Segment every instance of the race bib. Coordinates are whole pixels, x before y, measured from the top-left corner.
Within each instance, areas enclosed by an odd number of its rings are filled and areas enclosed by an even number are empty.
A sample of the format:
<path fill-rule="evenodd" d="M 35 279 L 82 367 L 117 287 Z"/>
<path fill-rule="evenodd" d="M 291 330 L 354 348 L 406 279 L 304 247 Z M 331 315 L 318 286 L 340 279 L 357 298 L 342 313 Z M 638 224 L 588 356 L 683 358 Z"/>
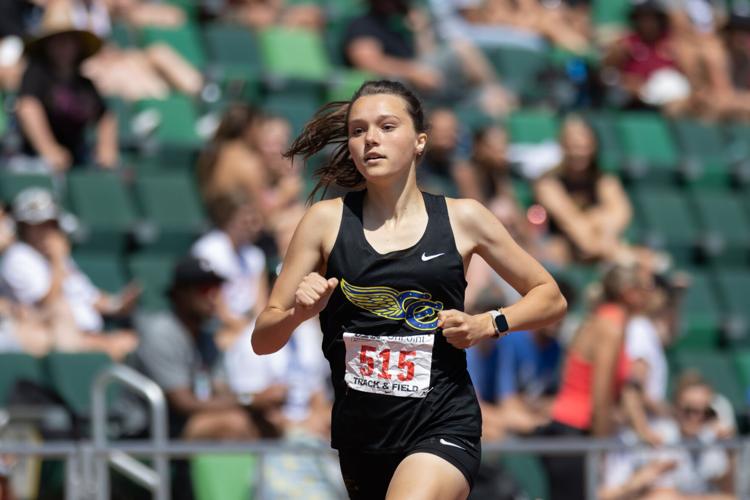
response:
<path fill-rule="evenodd" d="M 434 335 L 390 336 L 374 336 L 350 333 L 343 333 L 346 350 L 346 365 L 345 382 L 351 388 L 359 391 L 394 396 L 424 398 L 430 390 L 430 381 Z"/>

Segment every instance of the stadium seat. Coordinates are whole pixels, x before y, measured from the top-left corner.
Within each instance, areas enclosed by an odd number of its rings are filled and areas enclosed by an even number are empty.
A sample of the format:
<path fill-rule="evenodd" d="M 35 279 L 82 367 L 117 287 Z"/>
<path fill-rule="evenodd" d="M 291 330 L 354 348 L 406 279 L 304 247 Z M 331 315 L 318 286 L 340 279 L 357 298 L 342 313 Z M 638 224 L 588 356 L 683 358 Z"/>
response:
<path fill-rule="evenodd" d="M 592 4 L 592 20 L 594 24 L 598 26 L 607 25 L 613 25 L 619 27 L 625 27 L 628 23 L 628 15 L 632 2 L 629 0 L 594 0 Z"/>
<path fill-rule="evenodd" d="M 95 352 L 67 353 L 56 352 L 48 355 L 44 360 L 47 383 L 55 390 L 78 416 L 84 417 L 88 416 L 91 406 L 91 387 L 96 377 L 101 371 L 110 366 L 113 362 L 109 356 L 103 353 Z M 112 393 L 109 397 L 113 397 Z"/>
<path fill-rule="evenodd" d="M 120 291 L 127 283 L 124 270 L 119 255 L 115 254 L 79 252 L 75 252 L 74 257 L 75 261 L 86 276 L 99 288 L 107 292 L 116 293 Z"/>
<path fill-rule="evenodd" d="M 145 311 L 155 311 L 168 309 L 168 303 L 165 293 L 170 281 L 175 258 L 167 255 L 145 254 L 131 256 L 128 261 L 128 270 L 131 278 L 144 288 L 139 301 L 139 308 Z"/>
<path fill-rule="evenodd" d="M 714 189 L 710 190 L 694 189 L 691 197 L 702 228 L 705 242 L 703 247 L 707 256 L 718 264 L 739 266 L 750 263 L 750 217 L 746 214 L 739 197 L 729 190 Z"/>
<path fill-rule="evenodd" d="M 18 193 L 29 187 L 41 187 L 54 192 L 53 180 L 51 176 L 43 174 L 23 174 L 0 170 L 0 201 L 10 204 Z"/>
<path fill-rule="evenodd" d="M 292 132 L 295 136 L 301 132 L 305 124 L 314 114 L 320 106 L 321 102 L 320 95 L 321 87 L 320 89 L 315 86 L 310 86 L 300 82 L 295 82 L 282 89 L 273 90 L 269 90 L 264 99 L 262 105 L 262 109 L 267 113 L 280 116 L 286 119 L 290 124 L 292 128 Z"/>
<path fill-rule="evenodd" d="M 736 411 L 743 411 L 746 404 L 744 388 L 738 379 L 739 375 L 730 353 L 707 349 L 698 351 L 692 350 L 678 350 L 674 354 L 675 364 L 679 371 L 671 374 L 671 377 L 676 380 L 682 371 L 691 370 L 697 371 L 712 385 L 715 390 L 728 398 Z M 672 384 L 675 389 L 674 379 Z"/>
<path fill-rule="evenodd" d="M 326 99 L 327 101 L 344 100 L 349 100 L 357 89 L 367 80 L 376 79 L 375 75 L 363 71 L 342 69 L 344 70 L 337 71 L 328 88 Z"/>
<path fill-rule="evenodd" d="M 254 498 L 253 492 L 255 471 L 257 464 L 257 458 L 252 455 L 198 455 L 191 460 L 191 476 L 196 500 L 212 500 L 216 499 L 229 500 L 246 500 Z"/>
<path fill-rule="evenodd" d="M 140 242 L 152 250 L 161 251 L 177 254 L 183 253 L 197 236 L 206 228 L 206 222 L 199 197 L 196 191 L 191 172 L 169 171 L 145 173 L 140 174 L 134 184 L 134 193 L 146 223 L 157 229 L 152 241 L 143 240 Z"/>
<path fill-rule="evenodd" d="M 245 86 L 244 96 L 256 96 L 262 71 L 261 59 L 257 40 L 254 34 L 246 27 L 238 25 L 214 22 L 206 26 L 203 31 L 206 47 L 210 60 L 208 71 L 211 76 L 221 82 L 225 89 L 225 94 L 230 93 L 230 98 L 234 92 L 227 92 L 235 83 Z"/>
<path fill-rule="evenodd" d="M 627 112 L 619 115 L 617 122 L 617 128 L 624 157 L 624 170 L 628 177 L 635 179 L 645 179 L 649 181 L 670 182 L 674 179 L 679 159 L 675 142 L 665 121 L 658 113 L 644 112 Z"/>
<path fill-rule="evenodd" d="M 601 112 L 593 112 L 585 115 L 585 119 L 593 129 L 597 138 L 598 145 L 597 156 L 600 168 L 604 171 L 619 174 L 622 168 L 623 156 L 617 133 L 616 125 L 615 114 L 607 111 Z"/>
<path fill-rule="evenodd" d="M 75 171 L 67 174 L 68 199 L 71 210 L 78 216 L 83 227 L 85 236 L 81 244 L 84 249 L 91 251 L 118 252 L 124 250 L 127 236 L 134 226 L 136 221 L 136 214 L 128 192 L 118 176 L 113 173 L 98 171 Z"/>
<path fill-rule="evenodd" d="M 681 155 L 681 160 L 680 170 L 682 178 L 694 184 L 696 188 L 704 188 L 708 186 L 727 186 L 729 179 L 729 159 L 726 153 L 726 147 L 720 127 L 695 120 L 675 120 L 672 125 Z"/>
<path fill-rule="evenodd" d="M 158 115 L 158 124 L 153 137 L 159 148 L 198 150 L 202 145 L 202 141 L 196 130 L 196 124 L 198 117 L 198 112 L 194 104 L 187 96 L 175 93 L 165 100 L 140 100 L 136 105 L 137 112 L 149 111 Z"/>
<path fill-rule="evenodd" d="M 159 43 L 167 44 L 200 71 L 204 69 L 207 60 L 198 29 L 195 25 L 187 21 L 184 25 L 177 27 L 161 27 L 149 26 L 142 29 L 140 34 L 141 38 L 142 46 L 150 46 Z"/>
<path fill-rule="evenodd" d="M 695 269 L 690 271 L 691 284 L 683 299 L 678 337 L 676 341 L 676 346 L 681 348 L 704 349 L 714 348 L 718 347 L 721 316 L 716 287 L 711 275 L 707 271 Z"/>
<path fill-rule="evenodd" d="M 109 39 L 112 42 L 119 48 L 132 48 L 135 44 L 133 35 L 127 23 L 120 21 L 112 23 L 112 30 Z"/>
<path fill-rule="evenodd" d="M 331 67 L 322 37 L 318 34 L 307 30 L 274 27 L 263 30 L 259 37 L 261 54 L 265 73 L 270 80 L 301 80 L 321 82 L 327 81 L 331 73 Z"/>
<path fill-rule="evenodd" d="M 559 123 L 552 113 L 543 111 L 516 111 L 510 115 L 508 123 L 508 129 L 510 137 L 512 143 L 517 144 L 521 143 L 526 144 L 536 144 L 548 141 L 557 141 Z"/>
<path fill-rule="evenodd" d="M 647 245 L 670 251 L 677 262 L 681 264 L 689 263 L 693 260 L 695 251 L 700 241 L 699 229 L 686 198 L 680 190 L 666 186 L 662 187 L 648 187 L 640 185 L 631 191 L 632 200 L 637 213 L 644 225 L 644 233 L 643 237 Z"/>
<path fill-rule="evenodd" d="M 747 186 L 750 185 L 750 126 L 743 124 L 728 124 L 724 126 L 726 155 L 730 162 L 730 167 L 733 180 L 739 184 Z"/>
<path fill-rule="evenodd" d="M 548 64 L 547 53 L 540 51 L 508 46 L 489 49 L 485 49 L 485 54 L 505 86 L 525 100 L 532 101 L 539 97 L 542 93 L 540 87 L 540 75 Z"/>
<path fill-rule="evenodd" d="M 43 374 L 41 364 L 38 359 L 23 353 L 4 352 L 0 354 L 0 408 L 4 407 L 8 404 L 8 399 L 16 381 L 21 379 L 28 380 L 38 383 L 43 383 Z"/>
<path fill-rule="evenodd" d="M 526 498 L 549 498 L 549 488 L 547 474 L 540 460 L 537 456 L 529 454 L 514 453 L 510 454 L 502 454 L 501 463 L 516 480 L 521 488 L 526 494 Z"/>
<path fill-rule="evenodd" d="M 734 357 L 735 365 L 740 376 L 740 381 L 744 390 L 745 400 L 745 407 L 750 409 L 750 350 L 744 350 L 739 352 L 734 352 Z"/>
<path fill-rule="evenodd" d="M 717 273 L 717 282 L 719 286 L 720 295 L 725 317 L 725 324 L 727 341 L 732 345 L 750 347 L 750 270 L 746 267 L 734 269 L 720 269 Z"/>

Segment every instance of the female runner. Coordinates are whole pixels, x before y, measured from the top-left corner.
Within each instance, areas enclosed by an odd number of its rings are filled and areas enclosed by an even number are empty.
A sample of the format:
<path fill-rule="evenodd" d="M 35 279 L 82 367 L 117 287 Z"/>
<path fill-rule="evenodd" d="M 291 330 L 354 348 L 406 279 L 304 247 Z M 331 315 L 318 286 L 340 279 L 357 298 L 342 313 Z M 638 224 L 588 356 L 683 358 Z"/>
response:
<path fill-rule="evenodd" d="M 416 166 L 427 145 L 427 129 L 419 99 L 399 82 L 369 80 L 360 87 L 350 101 L 329 103 L 316 114 L 286 154 L 308 158 L 330 145 L 336 146 L 327 163 L 316 171 L 320 181 L 313 192 L 334 185 L 361 190 L 313 204 L 298 225 L 268 303 L 257 320 L 251 343 L 256 353 L 267 354 L 280 350 L 298 325 L 319 313 L 324 336 L 322 348 L 331 367 L 335 396 L 332 417 L 332 446 L 338 449 L 342 473 L 351 499 L 460 499 L 467 498 L 480 465 L 481 412 L 467 371 L 464 350 L 487 337 L 500 337 L 510 331 L 538 328 L 563 317 L 567 305 L 551 275 L 511 239 L 503 225 L 485 208 L 471 199 L 450 199 L 421 192 L 416 183 Z M 517 303 L 500 310 L 470 316 L 463 312 L 466 269 L 473 254 L 478 254 L 523 296 Z"/>

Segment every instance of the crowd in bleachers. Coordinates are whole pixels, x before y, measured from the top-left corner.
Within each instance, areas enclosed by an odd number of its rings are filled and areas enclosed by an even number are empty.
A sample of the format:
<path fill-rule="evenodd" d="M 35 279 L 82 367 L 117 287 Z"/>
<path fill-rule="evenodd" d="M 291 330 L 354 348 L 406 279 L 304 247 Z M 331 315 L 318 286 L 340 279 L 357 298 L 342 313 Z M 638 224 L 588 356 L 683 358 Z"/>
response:
<path fill-rule="evenodd" d="M 734 456 L 709 444 L 749 431 L 750 409 L 750 3 L 743 0 L 185 0 L 0 0 L 0 353 L 25 353 L 41 360 L 55 352 L 101 352 L 144 373 L 166 391 L 172 438 L 248 440 L 301 436 L 325 442 L 329 435 L 331 395 L 318 322 L 303 323 L 279 354 L 260 357 L 251 350 L 250 335 L 314 183 L 312 174 L 327 175 L 323 156 L 294 161 L 282 155 L 317 107 L 330 100 L 347 99 L 363 80 L 379 77 L 403 81 L 417 90 L 429 106 L 429 146 L 418 166 L 419 183 L 426 191 L 477 199 L 494 212 L 516 240 L 555 275 L 569 303 L 569 316 L 560 324 L 477 345 L 467 351 L 469 367 L 482 406 L 484 439 L 491 441 L 527 436 L 596 436 L 652 445 L 649 452 L 609 452 L 600 483 L 600 498 L 732 498 Z M 518 294 L 478 258 L 467 269 L 466 312 L 479 313 L 514 302 Z M 583 497 L 583 458 L 549 456 L 539 461 L 550 483 L 539 496 L 569 499 Z M 133 401 L 122 401 L 132 414 L 121 434 L 138 437 L 146 428 Z M 660 445 L 698 440 L 707 446 L 698 454 L 660 449 Z M 315 196 L 335 196 L 357 186 L 348 184 Z M 0 499 L 5 500 L 3 464 L 0 456 Z M 495 474 L 514 470 L 507 457 Z M 516 476 L 523 488 L 539 488 Z M 14 381 L 0 381 L 7 394 Z"/>

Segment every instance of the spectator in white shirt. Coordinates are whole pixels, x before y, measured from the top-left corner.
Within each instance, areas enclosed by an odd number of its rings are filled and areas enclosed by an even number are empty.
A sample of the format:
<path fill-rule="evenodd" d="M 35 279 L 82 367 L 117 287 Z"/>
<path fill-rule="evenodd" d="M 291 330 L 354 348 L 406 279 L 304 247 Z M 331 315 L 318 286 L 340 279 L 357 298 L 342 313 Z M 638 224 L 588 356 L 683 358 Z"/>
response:
<path fill-rule="evenodd" d="M 223 195 L 219 195 L 208 202 L 208 211 L 215 227 L 196 241 L 192 248 L 191 254 L 208 262 L 225 280 L 218 306 L 219 318 L 230 331 L 240 332 L 247 328 L 248 324 L 265 305 L 268 292 L 265 255 L 262 250 L 253 244 L 263 227 L 263 221 L 254 203 L 246 197 L 245 192 L 239 190 Z M 221 348 L 226 348 L 232 343 L 233 339 L 217 339 Z"/>
<path fill-rule="evenodd" d="M 54 348 L 65 351 L 82 351 L 91 350 L 104 351 L 115 359 L 121 359 L 137 346 L 137 337 L 129 330 L 111 332 L 101 335 L 104 325 L 102 315 L 122 316 L 129 313 L 136 303 L 141 290 L 135 286 L 128 286 L 119 295 L 110 295 L 98 289 L 78 267 L 70 254 L 70 243 L 58 224 L 59 210 L 51 193 L 42 188 L 29 188 L 18 194 L 13 203 L 13 215 L 18 226 L 18 240 L 6 250 L 0 263 L 0 282 L 5 292 L 13 301 L 31 307 L 42 316 L 51 329 Z"/>

